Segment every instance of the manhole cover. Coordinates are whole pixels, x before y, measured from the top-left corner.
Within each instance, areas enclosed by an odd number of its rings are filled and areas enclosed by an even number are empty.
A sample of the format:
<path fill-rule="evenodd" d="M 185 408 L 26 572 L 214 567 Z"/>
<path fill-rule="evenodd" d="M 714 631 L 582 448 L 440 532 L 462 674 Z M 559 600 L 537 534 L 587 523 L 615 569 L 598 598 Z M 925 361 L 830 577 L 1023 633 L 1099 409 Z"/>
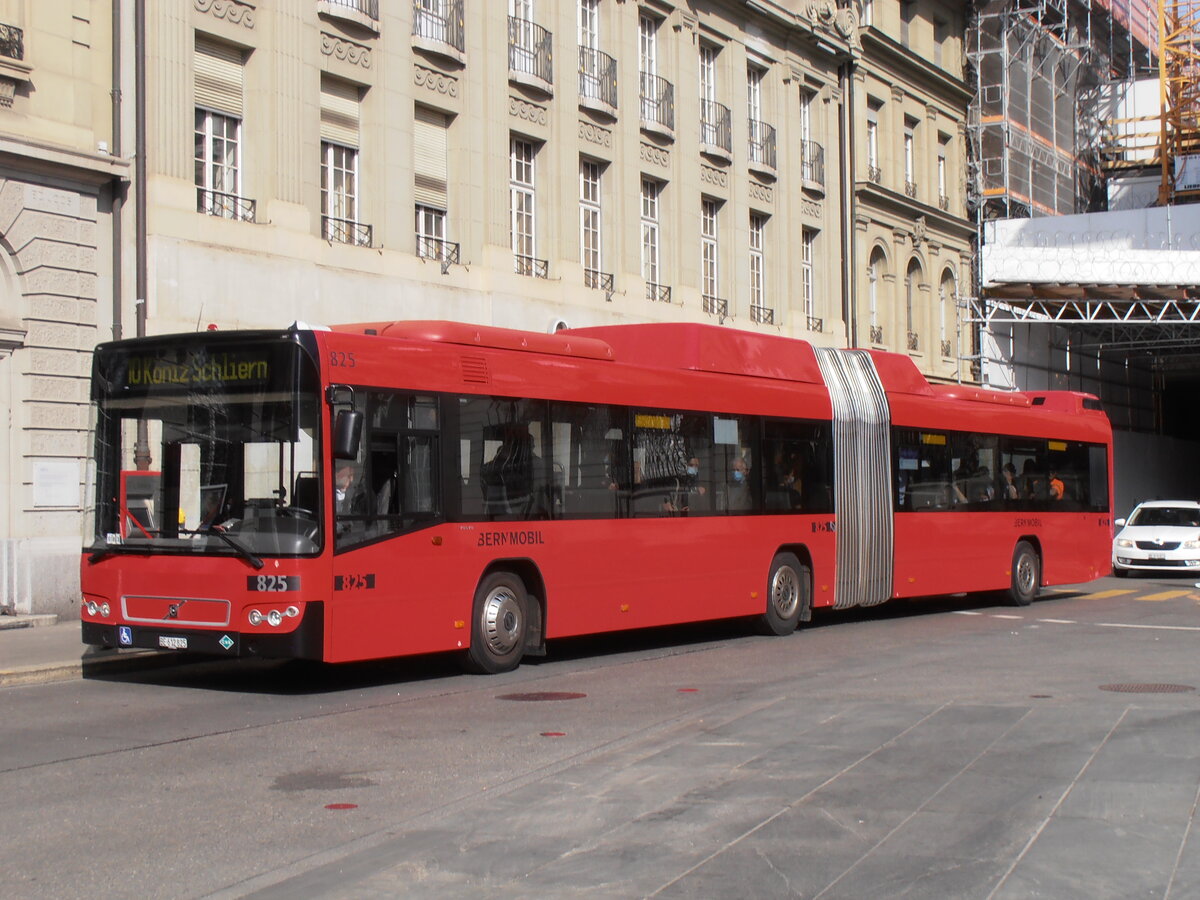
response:
<path fill-rule="evenodd" d="M 586 697 L 586 693 L 570 692 L 529 692 L 500 695 L 496 698 L 501 700 L 531 702 L 546 701 L 556 701 L 580 699 Z"/>
<path fill-rule="evenodd" d="M 1193 686 L 1165 683 L 1132 683 L 1128 684 L 1109 684 L 1100 686 L 1100 690 L 1114 692 L 1137 693 L 1181 693 L 1196 690 Z"/>

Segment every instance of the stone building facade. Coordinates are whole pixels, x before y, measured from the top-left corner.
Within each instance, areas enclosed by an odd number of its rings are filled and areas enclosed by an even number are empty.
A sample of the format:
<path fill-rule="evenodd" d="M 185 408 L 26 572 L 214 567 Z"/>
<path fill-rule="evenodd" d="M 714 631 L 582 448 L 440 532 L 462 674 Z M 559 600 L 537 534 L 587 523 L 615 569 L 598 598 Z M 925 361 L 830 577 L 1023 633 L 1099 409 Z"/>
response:
<path fill-rule="evenodd" d="M 0 492 L 5 602 L 24 608 L 73 610 L 82 497 L 86 480 L 88 352 L 96 342 L 124 335 L 346 321 L 441 318 L 536 330 L 626 322 L 694 321 L 802 338 L 827 346 L 872 345 L 910 353 L 933 379 L 963 377 L 952 294 L 969 280 L 970 225 L 965 218 L 961 9 L 940 0 L 835 3 L 831 0 L 149 0 L 0 0 L 0 22 L 22 30 L 23 55 L 0 52 L 0 287 L 0 406 L 14 424 L 0 448 L 16 477 Z M 139 54 L 145 70 L 144 155 L 135 161 L 134 71 Z M 145 242 L 135 228 L 133 198 L 140 179 L 146 193 Z M 144 43 L 135 43 L 134 22 L 139 5 L 145 12 Z"/>
<path fill-rule="evenodd" d="M 113 155 L 111 10 L 108 2 L 47 3 L 34 0 L 8 0 L 0 4 L 0 422 L 0 462 L 5 474 L 0 480 L 0 603 L 9 613 L 56 612 L 72 616 L 77 611 L 80 524 L 88 461 L 88 381 L 92 347 L 113 334 L 114 198 L 122 197 L 130 165 Z"/>

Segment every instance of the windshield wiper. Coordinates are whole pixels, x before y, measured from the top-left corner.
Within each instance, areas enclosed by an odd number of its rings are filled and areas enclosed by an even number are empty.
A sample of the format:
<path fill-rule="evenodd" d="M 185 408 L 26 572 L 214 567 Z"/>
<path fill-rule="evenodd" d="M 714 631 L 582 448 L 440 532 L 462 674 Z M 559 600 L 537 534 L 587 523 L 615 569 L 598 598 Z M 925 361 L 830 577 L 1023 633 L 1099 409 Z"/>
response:
<path fill-rule="evenodd" d="M 256 570 L 263 568 L 264 564 L 263 560 L 252 552 L 250 549 L 223 530 L 219 529 L 211 529 L 206 533 L 215 535 L 232 548 Z"/>
<path fill-rule="evenodd" d="M 216 536 L 233 549 L 236 553 L 250 564 L 257 570 L 263 568 L 264 564 L 263 560 L 252 552 L 249 548 L 222 529 L 214 527 L 202 531 L 198 529 L 194 530 L 180 529 L 180 533 L 196 534 Z"/>

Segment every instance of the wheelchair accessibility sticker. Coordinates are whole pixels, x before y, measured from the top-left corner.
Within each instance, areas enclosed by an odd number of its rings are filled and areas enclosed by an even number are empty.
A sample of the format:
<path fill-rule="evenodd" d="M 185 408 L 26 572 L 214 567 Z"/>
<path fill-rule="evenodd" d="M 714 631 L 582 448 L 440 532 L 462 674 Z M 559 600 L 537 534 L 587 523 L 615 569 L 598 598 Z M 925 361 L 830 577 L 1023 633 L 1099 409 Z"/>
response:
<path fill-rule="evenodd" d="M 118 626 L 118 641 L 121 646 L 132 646 L 132 632 L 130 626 Z"/>

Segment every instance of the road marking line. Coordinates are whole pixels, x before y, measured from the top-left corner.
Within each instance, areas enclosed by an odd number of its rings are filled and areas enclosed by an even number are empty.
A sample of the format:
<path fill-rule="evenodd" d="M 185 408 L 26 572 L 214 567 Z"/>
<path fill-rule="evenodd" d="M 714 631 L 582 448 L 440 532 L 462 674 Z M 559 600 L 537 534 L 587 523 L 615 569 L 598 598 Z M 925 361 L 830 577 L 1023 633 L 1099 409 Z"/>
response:
<path fill-rule="evenodd" d="M 1109 589 L 1111 590 L 1102 591 L 1089 594 L 1087 596 L 1094 599 L 1114 597 L 1127 594 L 1134 593 L 1134 589 Z"/>
<path fill-rule="evenodd" d="M 1158 625 L 1114 623 L 1095 623 L 1097 627 L 1107 627 L 1133 629 L 1156 630 L 1200 632 L 1200 626 L 1180 626 Z"/>
<path fill-rule="evenodd" d="M 978 611 L 964 610 L 955 610 L 951 612 L 955 613 L 953 614 L 972 616 L 980 616 L 984 614 Z"/>
<path fill-rule="evenodd" d="M 1020 620 L 1024 618 L 1019 615 L 997 614 L 992 614 L 992 618 L 1014 620 Z"/>
<path fill-rule="evenodd" d="M 1140 596 L 1136 598 L 1139 601 L 1160 601 L 1174 598 L 1186 595 L 1191 592 L 1183 590 L 1176 590 L 1174 591 L 1167 591 L 1149 595 Z"/>
<path fill-rule="evenodd" d="M 1055 619 L 1046 618 L 1042 619 L 1038 619 L 1037 622 L 1056 624 L 1077 624 L 1077 620 L 1071 620 Z"/>

